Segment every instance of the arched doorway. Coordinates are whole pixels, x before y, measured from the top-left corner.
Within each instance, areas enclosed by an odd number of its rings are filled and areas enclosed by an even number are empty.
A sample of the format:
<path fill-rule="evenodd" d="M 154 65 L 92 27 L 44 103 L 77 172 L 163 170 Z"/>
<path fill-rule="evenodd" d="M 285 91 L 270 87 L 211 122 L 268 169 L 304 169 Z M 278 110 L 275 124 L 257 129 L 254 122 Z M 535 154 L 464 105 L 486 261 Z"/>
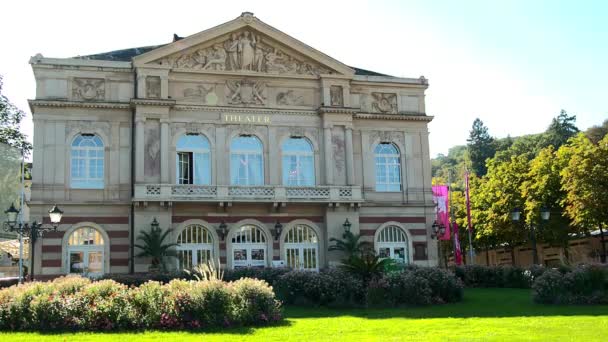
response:
<path fill-rule="evenodd" d="M 300 224 L 292 227 L 287 231 L 284 237 L 284 246 L 285 260 L 288 266 L 294 269 L 317 271 L 319 267 L 318 256 L 318 237 L 315 231 L 307 225 Z"/>
<path fill-rule="evenodd" d="M 231 240 L 232 244 L 232 248 L 231 255 L 233 268 L 246 267 L 263 267 L 267 266 L 267 239 L 266 235 L 262 229 L 254 225 L 246 224 L 237 229 L 234 233 Z"/>

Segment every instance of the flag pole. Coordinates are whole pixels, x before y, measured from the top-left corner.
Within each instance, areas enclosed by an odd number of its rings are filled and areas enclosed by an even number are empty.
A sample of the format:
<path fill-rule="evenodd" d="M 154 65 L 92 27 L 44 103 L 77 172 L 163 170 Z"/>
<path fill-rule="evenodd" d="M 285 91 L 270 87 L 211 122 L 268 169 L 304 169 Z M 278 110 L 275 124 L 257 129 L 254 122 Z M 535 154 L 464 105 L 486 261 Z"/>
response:
<path fill-rule="evenodd" d="M 468 170 L 465 165 L 465 174 L 466 196 L 466 201 L 468 228 L 469 247 L 469 251 L 470 257 L 469 259 L 471 264 L 475 264 L 474 257 L 474 253 L 472 245 L 472 227 L 471 223 L 470 204 L 470 195 L 469 174 Z"/>
<path fill-rule="evenodd" d="M 24 211 L 24 173 L 25 169 L 24 148 L 21 149 L 22 154 L 21 177 L 21 184 L 20 201 L 19 224 L 19 230 L 20 228 L 19 237 L 19 284 L 23 283 L 23 240 L 23 225 L 24 217 L 23 219 Z"/>

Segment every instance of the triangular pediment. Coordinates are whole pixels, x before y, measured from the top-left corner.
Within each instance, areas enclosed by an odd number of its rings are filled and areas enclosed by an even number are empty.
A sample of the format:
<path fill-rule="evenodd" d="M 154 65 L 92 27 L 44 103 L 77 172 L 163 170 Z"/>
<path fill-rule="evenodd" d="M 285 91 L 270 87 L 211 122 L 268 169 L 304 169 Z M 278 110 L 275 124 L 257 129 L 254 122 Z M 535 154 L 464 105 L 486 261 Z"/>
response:
<path fill-rule="evenodd" d="M 354 75 L 354 70 L 346 65 L 326 55 L 261 21 L 251 14 L 246 12 L 234 20 L 202 32 L 198 33 L 133 58 L 135 67 L 148 66 L 158 66 L 179 71 L 195 70 L 200 71 L 239 73 L 239 72 L 281 75 L 302 75 L 317 76 L 323 74 Z"/>

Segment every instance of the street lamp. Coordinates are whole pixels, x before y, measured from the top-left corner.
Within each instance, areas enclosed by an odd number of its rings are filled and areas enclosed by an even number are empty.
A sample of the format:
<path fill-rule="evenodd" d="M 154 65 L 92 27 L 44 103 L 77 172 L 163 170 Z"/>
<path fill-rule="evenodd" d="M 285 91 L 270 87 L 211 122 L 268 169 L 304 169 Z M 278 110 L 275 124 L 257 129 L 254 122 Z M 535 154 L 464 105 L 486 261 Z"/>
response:
<path fill-rule="evenodd" d="M 275 240 L 278 240 L 281 234 L 283 227 L 283 226 L 278 220 L 274 227 Z"/>
<path fill-rule="evenodd" d="M 352 225 L 349 221 L 348 218 L 347 218 L 343 224 L 344 231 L 345 231 L 344 235 L 345 237 L 347 233 L 350 233 L 350 229 Z"/>
<path fill-rule="evenodd" d="M 439 239 L 439 236 L 441 236 L 445 235 L 445 231 L 446 229 L 445 225 L 441 224 L 436 221 L 433 222 L 432 227 L 433 233 L 432 231 L 431 237 L 435 239 Z"/>
<path fill-rule="evenodd" d="M 34 266 L 33 268 L 35 257 L 35 243 L 38 238 L 43 236 L 47 231 L 56 231 L 59 224 L 62 218 L 63 211 L 55 205 L 48 211 L 51 223 L 51 226 L 43 226 L 43 223 L 39 223 L 35 221 L 31 223 L 17 223 L 17 218 L 19 211 L 11 204 L 10 208 L 6 210 L 7 220 L 4 224 L 4 230 L 8 232 L 16 232 L 21 238 L 25 237 L 29 238 L 32 251 L 30 257 L 31 266 L 30 269 L 30 274 L 33 280 L 34 278 Z M 19 269 L 20 277 L 19 281 L 21 282 L 22 278 L 22 268 Z"/>
<path fill-rule="evenodd" d="M 226 223 L 222 220 L 217 230 L 217 232 L 220 237 L 222 241 L 224 240 L 227 233 L 227 227 Z"/>
<path fill-rule="evenodd" d="M 536 266 L 539 264 L 536 239 L 535 232 L 535 226 L 530 224 L 530 235 L 532 244 L 533 254 L 533 262 Z M 542 221 L 548 221 L 550 217 L 550 210 L 546 207 L 542 206 L 540 210 L 540 216 Z M 511 219 L 515 222 L 520 221 L 521 212 L 519 208 L 515 208 L 511 213 Z"/>

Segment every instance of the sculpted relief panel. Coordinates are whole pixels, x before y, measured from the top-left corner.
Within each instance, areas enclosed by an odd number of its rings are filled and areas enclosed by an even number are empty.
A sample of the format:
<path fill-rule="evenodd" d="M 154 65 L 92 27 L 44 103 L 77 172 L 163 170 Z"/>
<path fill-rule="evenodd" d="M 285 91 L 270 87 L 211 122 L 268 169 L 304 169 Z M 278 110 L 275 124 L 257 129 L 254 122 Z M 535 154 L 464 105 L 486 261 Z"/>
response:
<path fill-rule="evenodd" d="M 245 79 L 240 81 L 228 80 L 226 82 L 226 86 L 228 90 L 227 95 L 227 103 L 235 105 L 266 105 L 266 84 L 260 81 L 254 81 Z"/>
<path fill-rule="evenodd" d="M 234 32 L 226 39 L 209 47 L 201 48 L 191 52 L 170 56 L 162 60 L 163 64 L 167 64 L 174 68 L 183 69 L 221 71 L 243 71 L 276 74 L 307 75 L 316 75 L 329 73 L 329 70 L 314 63 L 299 59 L 288 54 L 280 48 L 270 44 L 267 39 L 248 30 Z"/>
<path fill-rule="evenodd" d="M 393 114 L 397 114 L 398 111 L 397 106 L 397 95 L 390 93 L 372 93 L 372 111 L 378 113 Z"/>
<path fill-rule="evenodd" d="M 72 95 L 73 99 L 78 100 L 92 101 L 97 100 L 105 100 L 105 79 L 87 78 L 74 78 L 72 82 Z"/>

